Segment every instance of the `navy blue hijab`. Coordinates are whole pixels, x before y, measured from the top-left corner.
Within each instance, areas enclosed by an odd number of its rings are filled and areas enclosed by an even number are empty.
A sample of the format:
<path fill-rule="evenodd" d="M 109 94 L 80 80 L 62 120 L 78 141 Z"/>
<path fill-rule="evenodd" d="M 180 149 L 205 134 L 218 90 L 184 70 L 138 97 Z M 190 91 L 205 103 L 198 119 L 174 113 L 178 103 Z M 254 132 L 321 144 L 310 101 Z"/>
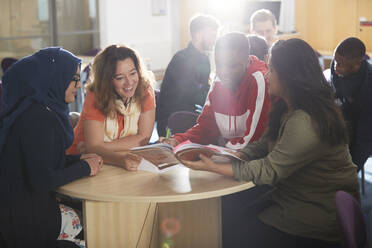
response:
<path fill-rule="evenodd" d="M 68 51 L 58 47 L 52 47 L 41 50 L 30 56 L 24 58 L 16 62 L 4 75 L 2 79 L 2 110 L 0 113 L 0 155 L 5 145 L 6 138 L 11 127 L 15 121 L 22 113 L 28 109 L 30 105 L 36 102 L 48 107 L 49 109 L 53 110 L 65 134 L 66 148 L 70 147 L 73 141 L 73 130 L 69 120 L 69 112 L 68 105 L 65 101 L 65 92 L 69 85 L 81 62 L 81 60 Z"/>

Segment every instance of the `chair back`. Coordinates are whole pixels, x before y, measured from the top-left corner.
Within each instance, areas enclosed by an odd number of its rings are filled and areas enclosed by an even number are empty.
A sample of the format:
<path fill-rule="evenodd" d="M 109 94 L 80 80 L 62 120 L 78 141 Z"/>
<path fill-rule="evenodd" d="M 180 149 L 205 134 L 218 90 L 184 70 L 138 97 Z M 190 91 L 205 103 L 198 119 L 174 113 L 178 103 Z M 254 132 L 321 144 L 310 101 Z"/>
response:
<path fill-rule="evenodd" d="M 169 117 L 167 124 L 168 124 L 168 128 L 170 128 L 172 134 L 178 133 L 182 133 L 186 131 L 190 128 L 194 126 L 198 117 L 198 114 L 192 112 L 186 111 L 180 111 L 172 113 Z"/>
<path fill-rule="evenodd" d="M 155 100 L 157 107 L 159 103 L 160 94 L 160 90 L 158 89 L 154 89 L 155 96 Z"/>
<path fill-rule="evenodd" d="M 159 121 L 159 112 L 161 108 L 160 105 L 160 90 L 158 89 L 154 89 L 155 96 L 156 110 L 155 108 L 156 112 L 156 121 Z"/>
<path fill-rule="evenodd" d="M 80 118 L 80 113 L 76 112 L 70 112 L 69 115 L 70 121 L 73 128 L 76 126 Z"/>
<path fill-rule="evenodd" d="M 92 64 L 90 63 L 88 64 L 84 67 L 84 68 L 81 73 L 81 82 L 83 86 L 86 84 L 90 77 L 91 67 L 92 69 Z"/>
<path fill-rule="evenodd" d="M 342 237 L 342 247 L 346 248 L 362 248 L 366 247 L 367 243 L 366 226 L 364 216 L 360 205 L 354 197 L 348 193 L 343 191 L 337 191 L 335 195 L 336 212 L 337 216 L 337 220 L 339 224 Z"/>

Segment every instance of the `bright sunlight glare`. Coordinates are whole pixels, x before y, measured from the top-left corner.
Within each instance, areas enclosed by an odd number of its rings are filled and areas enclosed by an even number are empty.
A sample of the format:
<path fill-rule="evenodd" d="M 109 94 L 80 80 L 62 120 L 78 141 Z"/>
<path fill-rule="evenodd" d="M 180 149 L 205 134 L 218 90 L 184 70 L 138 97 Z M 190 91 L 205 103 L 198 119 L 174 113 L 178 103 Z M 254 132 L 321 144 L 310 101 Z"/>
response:
<path fill-rule="evenodd" d="M 228 1 L 224 0 L 208 0 L 208 6 L 207 6 L 210 12 L 213 13 L 230 12 L 240 8 L 243 7 L 246 0 L 232 0 Z"/>

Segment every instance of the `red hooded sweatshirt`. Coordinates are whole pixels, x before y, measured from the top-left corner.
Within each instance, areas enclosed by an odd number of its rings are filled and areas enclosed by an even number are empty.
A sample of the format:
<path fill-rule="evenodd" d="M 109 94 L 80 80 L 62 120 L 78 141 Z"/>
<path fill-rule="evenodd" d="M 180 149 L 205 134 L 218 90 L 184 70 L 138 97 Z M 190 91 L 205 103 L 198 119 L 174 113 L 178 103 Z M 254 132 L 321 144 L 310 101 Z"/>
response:
<path fill-rule="evenodd" d="M 204 144 L 215 144 L 220 137 L 224 138 L 226 142 L 225 146 L 234 149 L 241 149 L 249 143 L 258 140 L 266 129 L 270 107 L 270 103 L 268 95 L 268 85 L 264 78 L 267 68 L 264 62 L 260 61 L 254 56 L 250 56 L 250 64 L 247 69 L 238 89 L 235 91 L 231 91 L 224 87 L 217 77 L 211 88 L 206 102 L 195 126 L 191 128 L 184 133 L 178 133 L 174 135 L 178 142 L 182 142 L 188 140 L 195 143 Z"/>

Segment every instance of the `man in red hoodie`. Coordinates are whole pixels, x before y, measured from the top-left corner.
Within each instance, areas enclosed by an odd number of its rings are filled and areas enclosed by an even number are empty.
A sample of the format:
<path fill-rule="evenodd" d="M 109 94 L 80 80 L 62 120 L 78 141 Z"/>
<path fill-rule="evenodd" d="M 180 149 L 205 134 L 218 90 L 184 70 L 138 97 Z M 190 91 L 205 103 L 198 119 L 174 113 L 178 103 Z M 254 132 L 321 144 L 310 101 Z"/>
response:
<path fill-rule="evenodd" d="M 270 103 L 267 90 L 268 86 L 264 78 L 267 68 L 264 62 L 260 61 L 254 56 L 249 56 L 250 46 L 245 34 L 235 32 L 226 34 L 218 39 L 215 48 L 216 77 L 210 91 L 202 112 L 197 121 L 197 124 L 184 133 L 178 133 L 168 139 L 160 138 L 160 142 L 164 142 L 174 146 L 184 141 L 189 140 L 194 143 L 205 144 L 214 144 L 218 143 L 224 145 L 229 148 L 238 149 L 245 147 L 245 145 L 259 139 L 265 130 L 267 125 Z"/>

